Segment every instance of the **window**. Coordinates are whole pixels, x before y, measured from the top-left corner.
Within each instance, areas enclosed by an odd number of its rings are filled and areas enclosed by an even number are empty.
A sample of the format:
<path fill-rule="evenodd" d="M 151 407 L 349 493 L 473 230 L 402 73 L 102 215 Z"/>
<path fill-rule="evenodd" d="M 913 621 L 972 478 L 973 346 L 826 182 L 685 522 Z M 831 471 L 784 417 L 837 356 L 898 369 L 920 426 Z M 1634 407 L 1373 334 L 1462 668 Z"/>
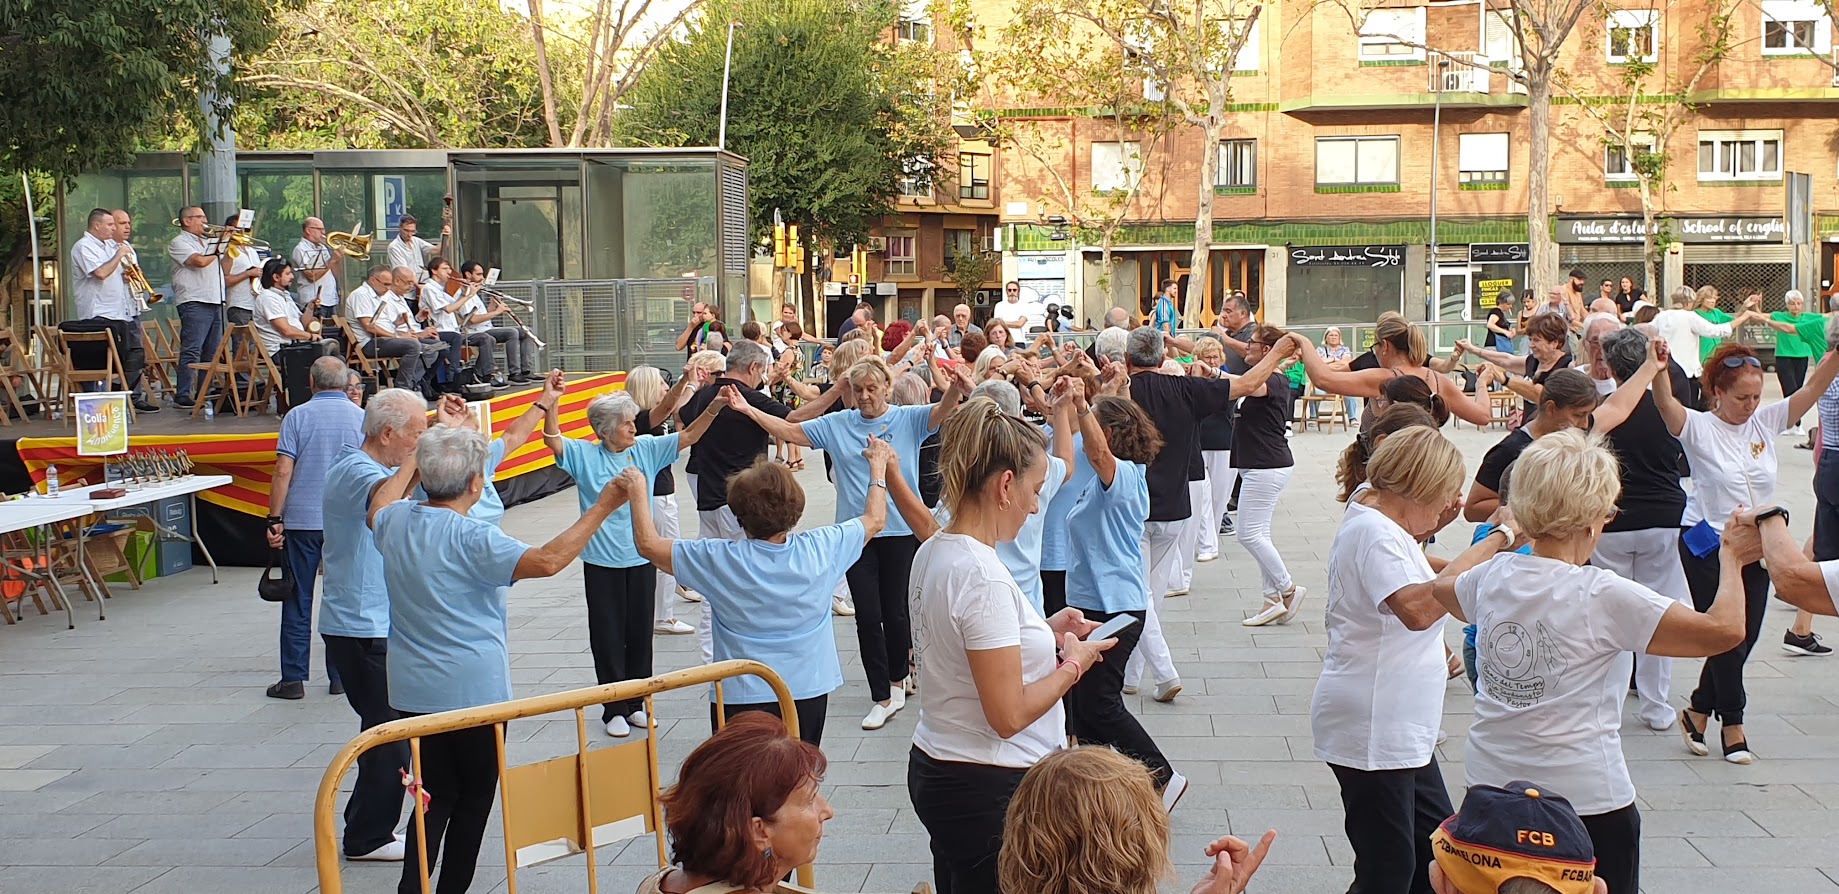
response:
<path fill-rule="evenodd" d="M 1606 179 L 1613 181 L 1631 181 L 1637 179 L 1637 165 L 1643 155 L 1653 154 L 1655 141 L 1650 137 L 1638 135 L 1628 140 L 1633 149 L 1632 159 L 1627 146 L 1620 142 L 1612 142 L 1605 146 L 1605 160 L 1604 167 Z"/>
<path fill-rule="evenodd" d="M 1805 0 L 1762 0 L 1762 55 L 1798 55 L 1811 53 L 1823 55 L 1831 52 L 1832 23 L 1822 4 Z"/>
<path fill-rule="evenodd" d="M 1508 183 L 1509 135 L 1505 133 L 1460 134 L 1458 147 L 1459 161 L 1459 184 L 1503 184 Z"/>
<path fill-rule="evenodd" d="M 959 198 L 964 199 L 975 199 L 986 200 L 990 198 L 989 181 L 991 166 L 991 156 L 986 153 L 960 152 L 960 169 Z"/>
<path fill-rule="evenodd" d="M 903 6 L 896 28 L 896 33 L 899 40 L 931 45 L 932 14 L 927 0 L 909 0 Z"/>
<path fill-rule="evenodd" d="M 1375 137 L 1326 137 L 1316 139 L 1316 181 L 1318 185 L 1398 184 L 1398 161 L 1399 139 L 1396 135 Z"/>
<path fill-rule="evenodd" d="M 1250 188 L 1256 186 L 1256 140 L 1226 140 L 1220 144 L 1215 186 L 1222 188 Z"/>
<path fill-rule="evenodd" d="M 948 229 L 944 231 L 945 237 L 944 250 L 946 261 L 948 265 L 958 258 L 974 254 L 977 249 L 977 232 L 973 230 L 953 229 Z"/>
<path fill-rule="evenodd" d="M 932 166 L 930 158 L 925 155 L 902 161 L 902 174 L 899 180 L 899 196 L 932 199 L 933 193 L 931 176 Z"/>
<path fill-rule="evenodd" d="M 1426 41 L 1426 7 L 1399 9 L 1375 9 L 1367 13 L 1359 29 L 1359 58 L 1364 61 L 1407 60 L 1423 61 L 1426 57 L 1423 47 Z"/>
<path fill-rule="evenodd" d="M 887 234 L 886 241 L 884 272 L 888 277 L 913 277 L 917 275 L 916 236 L 912 231 Z"/>
<path fill-rule="evenodd" d="M 1255 72 L 1260 70 L 1261 54 L 1259 29 L 1262 17 L 1248 23 L 1242 18 L 1229 19 L 1222 24 L 1222 36 L 1228 47 L 1237 30 L 1242 29 L 1246 31 L 1245 40 L 1239 52 L 1233 59 L 1231 70 L 1245 72 Z"/>
<path fill-rule="evenodd" d="M 1140 142 L 1094 142 L 1092 146 L 1092 189 L 1098 192 L 1125 191 L 1133 188 L 1143 169 Z"/>
<path fill-rule="evenodd" d="M 1698 180 L 1755 179 L 1780 179 L 1782 175 L 1782 131 L 1737 131 L 1733 132 L 1700 132 L 1698 144 Z"/>
<path fill-rule="evenodd" d="M 1609 62 L 1624 63 L 1634 61 L 1652 62 L 1657 60 L 1657 36 L 1659 15 L 1657 10 L 1649 9 L 1611 10 L 1607 23 L 1607 58 Z"/>

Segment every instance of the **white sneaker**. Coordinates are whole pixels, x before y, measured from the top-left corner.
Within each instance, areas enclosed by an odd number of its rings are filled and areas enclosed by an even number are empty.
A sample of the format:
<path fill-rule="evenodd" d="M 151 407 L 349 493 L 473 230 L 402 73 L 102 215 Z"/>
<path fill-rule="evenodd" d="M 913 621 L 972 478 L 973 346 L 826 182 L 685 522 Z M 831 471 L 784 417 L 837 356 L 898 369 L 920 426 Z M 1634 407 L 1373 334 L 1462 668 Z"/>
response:
<path fill-rule="evenodd" d="M 1163 790 L 1162 797 L 1165 810 L 1172 812 L 1188 786 L 1187 778 L 1178 772 L 1174 772 L 1167 786 Z"/>
<path fill-rule="evenodd" d="M 1177 597 L 1189 595 L 1190 589 L 1188 586 L 1184 586 L 1171 591 L 1165 594 L 1165 598 L 1170 597 Z"/>
<path fill-rule="evenodd" d="M 906 700 L 906 696 L 905 681 L 903 680 L 901 685 L 891 687 L 890 707 L 892 712 L 897 712 L 903 708 Z"/>
<path fill-rule="evenodd" d="M 1288 610 L 1280 598 L 1273 601 L 1271 595 L 1267 594 L 1265 604 L 1259 612 L 1241 621 L 1242 626 L 1253 627 L 1261 627 L 1278 620 L 1283 617 Z"/>
<path fill-rule="evenodd" d="M 630 714 L 627 718 L 631 726 L 638 729 L 645 730 L 649 730 L 649 718 L 647 712 L 641 709 Z"/>
<path fill-rule="evenodd" d="M 697 629 L 679 620 L 674 618 L 667 621 L 654 623 L 654 632 L 661 634 L 674 635 L 683 635 L 695 633 Z"/>
<path fill-rule="evenodd" d="M 877 730 L 883 727 L 888 720 L 892 718 L 897 711 L 894 707 L 875 704 L 861 722 L 861 728 L 865 730 Z"/>
<path fill-rule="evenodd" d="M 626 718 L 615 716 L 605 722 L 606 733 L 611 736 L 621 738 L 628 737 L 632 731 Z"/>
<path fill-rule="evenodd" d="M 1197 555 L 1196 561 L 1202 563 L 1214 561 L 1219 558 L 1219 554 L 1216 550 L 1209 552 L 1202 552 Z"/>
<path fill-rule="evenodd" d="M 1278 623 L 1286 624 L 1294 618 L 1298 612 L 1300 606 L 1307 593 L 1306 587 L 1298 585 L 1292 585 L 1290 592 L 1285 596 L 1288 605 Z"/>
<path fill-rule="evenodd" d="M 1440 746 L 1446 743 L 1448 739 L 1448 733 L 1443 729 L 1439 728 L 1435 741 L 1435 744 Z"/>
<path fill-rule="evenodd" d="M 1152 698 L 1159 703 L 1167 703 L 1172 701 L 1180 692 L 1183 688 L 1179 678 L 1178 678 L 1156 684 Z"/>
<path fill-rule="evenodd" d="M 690 602 L 702 602 L 702 596 L 694 591 L 689 589 L 683 585 L 679 584 L 676 588 L 677 595 L 684 600 Z"/>
<path fill-rule="evenodd" d="M 838 616 L 850 617 L 856 615 L 856 610 L 849 600 L 833 595 L 832 600 L 832 613 Z"/>
<path fill-rule="evenodd" d="M 1125 683 L 1121 690 L 1122 694 L 1127 695 L 1136 695 L 1138 692 L 1138 685 L 1134 683 Z"/>
<path fill-rule="evenodd" d="M 392 839 L 391 841 L 366 854 L 348 857 L 348 861 L 393 862 L 399 862 L 405 860 L 406 844 L 402 839 Z"/>

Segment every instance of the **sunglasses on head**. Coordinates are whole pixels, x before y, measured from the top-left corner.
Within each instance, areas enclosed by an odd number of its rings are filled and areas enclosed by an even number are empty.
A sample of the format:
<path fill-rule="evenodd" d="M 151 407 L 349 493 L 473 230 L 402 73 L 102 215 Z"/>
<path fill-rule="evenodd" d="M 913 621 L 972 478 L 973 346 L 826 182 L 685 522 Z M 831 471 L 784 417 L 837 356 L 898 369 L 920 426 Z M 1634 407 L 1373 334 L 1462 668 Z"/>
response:
<path fill-rule="evenodd" d="M 1722 364 L 1725 368 L 1732 369 L 1737 369 L 1744 366 L 1750 366 L 1760 368 L 1761 364 L 1758 358 L 1751 356 L 1733 356 L 1723 359 Z"/>

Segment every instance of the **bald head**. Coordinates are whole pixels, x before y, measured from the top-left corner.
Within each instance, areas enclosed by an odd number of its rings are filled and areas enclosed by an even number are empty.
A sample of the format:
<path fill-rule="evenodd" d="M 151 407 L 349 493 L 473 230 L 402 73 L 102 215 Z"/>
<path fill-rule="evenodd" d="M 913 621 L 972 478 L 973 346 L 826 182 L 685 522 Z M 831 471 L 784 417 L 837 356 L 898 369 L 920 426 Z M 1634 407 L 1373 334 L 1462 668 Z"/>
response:
<path fill-rule="evenodd" d="M 413 269 L 407 266 L 395 266 L 391 272 L 391 290 L 399 295 L 406 296 L 414 293 L 418 279 Z"/>
<path fill-rule="evenodd" d="M 1594 300 L 1589 307 L 1589 311 L 1594 314 L 1599 313 L 1608 314 L 1613 316 L 1619 313 L 1619 309 L 1615 301 L 1610 298 L 1605 297 Z"/>
<path fill-rule="evenodd" d="M 316 217 L 308 217 L 303 222 L 303 234 L 307 241 L 314 244 L 323 244 L 325 240 L 326 230 L 322 220 Z"/>
<path fill-rule="evenodd" d="M 115 228 L 115 234 L 114 238 L 118 241 L 130 241 L 132 231 L 132 217 L 126 209 L 116 209 L 111 212 Z"/>
<path fill-rule="evenodd" d="M 1106 327 L 1128 328 L 1129 320 L 1129 313 L 1121 307 L 1113 307 L 1106 311 L 1104 321 Z"/>
<path fill-rule="evenodd" d="M 968 305 L 960 303 L 954 306 L 951 316 L 953 323 L 960 329 L 967 329 L 971 320 L 971 310 Z"/>

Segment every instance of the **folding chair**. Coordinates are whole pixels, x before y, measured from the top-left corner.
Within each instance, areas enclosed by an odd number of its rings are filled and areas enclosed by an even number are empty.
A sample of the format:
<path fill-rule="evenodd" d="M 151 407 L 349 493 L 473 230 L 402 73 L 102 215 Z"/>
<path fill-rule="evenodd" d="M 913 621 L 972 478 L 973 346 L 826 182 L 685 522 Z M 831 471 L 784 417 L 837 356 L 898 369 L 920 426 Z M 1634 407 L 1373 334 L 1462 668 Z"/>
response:
<path fill-rule="evenodd" d="M 60 356 L 60 400 L 65 403 L 65 422 L 74 423 L 74 396 L 85 384 L 100 384 L 104 390 L 114 388 L 118 381 L 122 390 L 127 388 L 128 379 L 112 333 L 107 331 L 93 332 L 67 332 L 56 330 Z M 106 353 L 105 367 L 98 369 L 78 368 L 72 360 L 72 346 L 95 346 Z M 136 412 L 130 402 L 130 421 L 136 420 Z"/>
<path fill-rule="evenodd" d="M 347 364 L 360 370 L 361 374 L 374 380 L 379 388 L 388 387 L 383 374 L 390 373 L 389 382 L 393 383 L 399 366 L 399 358 L 371 358 L 364 354 L 362 348 L 351 324 L 346 318 L 335 316 L 332 320 L 345 337 L 344 342 L 347 346 Z"/>
<path fill-rule="evenodd" d="M 178 378 L 178 339 L 170 334 L 162 321 L 151 321 L 141 326 L 141 334 L 145 356 L 145 374 L 160 385 L 165 393 L 176 394 L 178 390 L 176 386 Z"/>

